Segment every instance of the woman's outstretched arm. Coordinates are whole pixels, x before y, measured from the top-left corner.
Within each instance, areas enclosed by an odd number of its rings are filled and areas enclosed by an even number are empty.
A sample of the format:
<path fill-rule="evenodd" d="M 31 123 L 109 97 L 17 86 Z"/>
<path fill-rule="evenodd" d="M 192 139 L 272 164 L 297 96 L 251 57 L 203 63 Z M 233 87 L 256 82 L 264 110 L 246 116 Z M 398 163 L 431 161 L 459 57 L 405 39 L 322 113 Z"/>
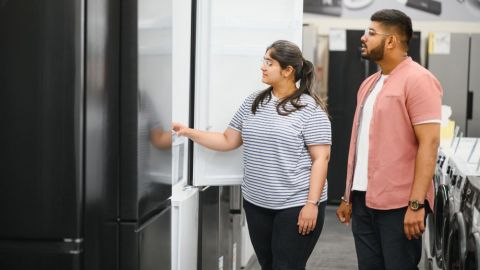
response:
<path fill-rule="evenodd" d="M 178 136 L 184 136 L 201 145 L 212 150 L 219 151 L 223 152 L 233 150 L 237 148 L 242 145 L 243 141 L 240 132 L 236 130 L 231 128 L 227 128 L 223 133 L 219 132 L 200 131 L 200 130 L 189 128 L 181 124 L 177 123 L 173 123 L 172 128 Z"/>

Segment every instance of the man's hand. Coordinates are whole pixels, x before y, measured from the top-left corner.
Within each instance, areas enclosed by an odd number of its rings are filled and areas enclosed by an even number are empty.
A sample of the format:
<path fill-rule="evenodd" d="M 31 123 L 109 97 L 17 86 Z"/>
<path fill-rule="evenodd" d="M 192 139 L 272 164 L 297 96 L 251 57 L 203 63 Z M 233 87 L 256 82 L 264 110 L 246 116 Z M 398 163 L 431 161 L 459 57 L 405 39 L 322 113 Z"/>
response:
<path fill-rule="evenodd" d="M 417 211 L 414 211 L 408 207 L 405 215 L 404 222 L 404 232 L 407 238 L 410 240 L 414 238 L 418 239 L 423 233 L 425 229 L 425 223 L 424 225 L 425 215 L 425 210 L 426 209 L 422 208 Z"/>
<path fill-rule="evenodd" d="M 342 223 L 346 223 L 344 224 L 349 225 L 352 211 L 352 207 L 351 203 L 349 203 L 347 204 L 343 199 L 336 212 L 336 213 L 338 220 Z"/>

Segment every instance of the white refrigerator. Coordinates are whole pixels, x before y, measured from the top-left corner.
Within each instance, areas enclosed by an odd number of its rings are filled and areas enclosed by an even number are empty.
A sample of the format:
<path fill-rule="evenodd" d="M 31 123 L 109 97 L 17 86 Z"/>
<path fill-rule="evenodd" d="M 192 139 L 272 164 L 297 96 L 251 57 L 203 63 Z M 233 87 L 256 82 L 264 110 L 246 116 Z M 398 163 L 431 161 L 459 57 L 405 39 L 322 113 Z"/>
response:
<path fill-rule="evenodd" d="M 294 42 L 302 48 L 303 0 L 246 0 L 242 1 L 224 0 L 181 0 L 186 5 L 191 4 L 190 36 L 178 37 L 178 44 L 173 47 L 173 78 L 178 71 L 178 82 L 182 87 L 173 87 L 173 121 L 183 123 L 200 130 L 217 131 L 221 132 L 226 129 L 231 119 L 245 98 L 253 92 L 267 88 L 261 81 L 260 65 L 267 47 L 277 40 L 284 39 Z M 246 226 L 241 205 L 240 185 L 243 177 L 243 165 L 242 148 L 229 152 L 215 152 L 181 138 L 174 138 L 173 165 L 179 175 L 177 187 L 173 192 L 173 199 L 180 192 L 195 194 L 187 197 L 197 199 L 197 194 L 191 189 L 198 191 L 198 204 L 191 207 L 198 208 L 197 224 L 190 220 L 190 227 L 183 224 L 173 224 L 174 227 L 189 231 L 177 231 L 178 235 L 194 235 L 190 232 L 196 229 L 196 269 L 240 269 L 254 253 L 248 238 L 241 226 Z M 176 56 L 175 49 L 181 48 L 190 46 L 188 57 L 183 53 Z M 184 252 L 183 250 L 176 254 L 181 258 Z M 175 63 L 180 63 L 177 71 Z M 180 267 L 175 269 L 193 269 Z M 176 139 L 179 146 L 175 148 Z M 172 204 L 177 204 L 172 198 Z"/>

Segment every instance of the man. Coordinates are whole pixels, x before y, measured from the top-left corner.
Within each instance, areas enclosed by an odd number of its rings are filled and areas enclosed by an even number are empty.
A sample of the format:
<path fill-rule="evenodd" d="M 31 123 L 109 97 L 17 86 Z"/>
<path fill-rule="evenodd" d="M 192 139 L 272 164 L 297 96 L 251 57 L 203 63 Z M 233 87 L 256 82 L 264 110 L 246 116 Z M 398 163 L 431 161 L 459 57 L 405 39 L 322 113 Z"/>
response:
<path fill-rule="evenodd" d="M 432 180 L 439 141 L 441 112 L 442 89 L 437 79 L 427 70 L 408 57 L 408 44 L 412 36 L 411 19 L 399 10 L 380 10 L 372 15 L 370 25 L 361 39 L 362 47 L 362 57 L 374 61 L 380 66 L 381 70 L 368 78 L 361 84 L 357 98 L 357 106 L 354 118 L 349 153 L 345 194 L 337 211 L 337 216 L 340 222 L 348 224 L 352 217 L 352 228 L 357 254 L 359 269 L 416 269 L 421 257 L 421 236 L 424 230 L 425 214 L 433 204 L 433 191 Z"/>

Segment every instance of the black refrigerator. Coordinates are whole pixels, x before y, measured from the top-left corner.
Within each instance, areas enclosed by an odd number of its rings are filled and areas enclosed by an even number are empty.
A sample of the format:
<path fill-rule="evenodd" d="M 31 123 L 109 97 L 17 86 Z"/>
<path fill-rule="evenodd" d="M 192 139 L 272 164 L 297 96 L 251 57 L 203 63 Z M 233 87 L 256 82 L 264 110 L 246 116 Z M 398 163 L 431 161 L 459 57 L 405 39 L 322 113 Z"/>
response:
<path fill-rule="evenodd" d="M 159 146 L 148 140 L 161 126 L 150 117 L 156 106 L 151 89 L 140 89 L 138 64 L 140 57 L 138 42 L 138 2 L 106 0 L 57 0 L 35 1 L 0 1 L 0 123 L 1 127 L 0 138 L 0 176 L 0 270 L 47 269 L 159 269 L 170 269 L 170 207 L 171 185 L 166 172 L 171 164 L 169 147 Z M 161 119 L 167 119 L 170 108 L 165 106 Z"/>

